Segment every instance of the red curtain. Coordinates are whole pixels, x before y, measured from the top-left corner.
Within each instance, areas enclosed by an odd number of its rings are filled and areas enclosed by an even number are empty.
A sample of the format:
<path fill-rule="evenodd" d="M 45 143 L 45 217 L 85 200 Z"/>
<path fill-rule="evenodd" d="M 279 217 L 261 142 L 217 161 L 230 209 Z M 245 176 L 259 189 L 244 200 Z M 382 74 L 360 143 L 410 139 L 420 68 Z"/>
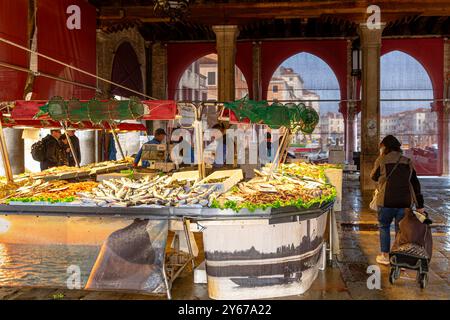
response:
<path fill-rule="evenodd" d="M 28 5 L 27 0 L 0 0 L 0 37 L 7 39 L 23 46 L 27 47 L 27 27 Z M 24 89 L 27 76 L 27 73 L 0 66 L 0 101 L 9 101 L 23 98 Z M 24 51 L 7 44 L 0 42 L 0 62 L 28 68 L 28 54 Z"/>
<path fill-rule="evenodd" d="M 38 7 L 37 19 L 38 29 L 38 51 L 41 53 L 96 75 L 96 11 L 94 7 L 85 1 L 81 0 L 38 0 Z M 67 99 L 74 97 L 80 99 L 90 99 L 95 96 L 95 90 L 85 88 L 42 77 L 38 77 L 35 82 L 33 99 L 48 99 L 54 96 L 61 96 Z M 46 73 L 73 81 L 90 85 L 95 87 L 96 82 L 95 78 L 83 74 L 43 58 L 39 58 L 38 62 L 39 70 Z M 77 5 L 80 9 L 81 29 L 76 29 L 70 30 L 67 26 L 67 20 L 73 13 L 67 13 L 68 6 Z"/>

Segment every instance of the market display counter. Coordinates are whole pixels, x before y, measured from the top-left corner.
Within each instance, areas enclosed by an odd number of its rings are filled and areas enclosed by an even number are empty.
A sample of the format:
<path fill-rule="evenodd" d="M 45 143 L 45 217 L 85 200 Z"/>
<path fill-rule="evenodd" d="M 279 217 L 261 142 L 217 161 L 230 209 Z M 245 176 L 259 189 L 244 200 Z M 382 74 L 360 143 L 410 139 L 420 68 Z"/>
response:
<path fill-rule="evenodd" d="M 308 209 L 301 209 L 294 207 L 275 208 L 264 210 L 257 209 L 253 211 L 243 209 L 238 212 L 228 209 L 220 209 L 201 207 L 162 207 L 158 208 L 146 206 L 136 207 L 101 207 L 83 206 L 79 204 L 52 205 L 24 204 L 19 205 L 9 204 L 10 205 L 0 204 L 0 215 L 22 215 L 45 216 L 86 217 L 93 217 L 97 216 L 152 219 L 163 220 L 178 219 L 183 217 L 197 220 L 218 219 L 232 220 L 251 219 L 268 219 L 272 221 L 280 220 L 287 221 L 293 217 L 302 216 L 314 216 L 320 214 L 329 210 L 333 207 L 333 203 L 328 203 Z"/>
<path fill-rule="evenodd" d="M 191 221 L 202 227 L 208 278 L 208 289 L 210 297 L 216 299 L 247 299 L 266 298 L 300 294 L 308 289 L 316 277 L 325 257 L 324 242 L 327 219 L 333 212 L 333 202 L 314 208 L 303 210 L 293 207 L 251 211 L 243 210 L 238 212 L 208 208 L 193 208 L 171 207 L 156 208 L 144 207 L 88 207 L 69 205 L 0 205 L 0 215 L 7 219 L 12 219 L 12 226 L 18 218 L 31 220 L 37 217 L 55 219 L 64 227 L 68 220 L 74 228 L 73 234 L 86 232 L 95 223 L 107 226 L 121 220 L 121 227 L 114 226 L 104 241 L 93 262 L 83 270 L 88 276 L 82 283 L 86 289 L 139 291 L 149 293 L 170 293 L 171 281 L 167 276 L 165 250 L 170 220 Z M 67 239 L 74 237 L 69 231 L 65 234 Z M 41 221 L 42 225 L 36 225 L 36 229 L 43 228 L 45 221 Z M 75 263 L 69 259 L 65 263 L 71 265 Z M 44 270 L 51 275 L 53 270 Z M 33 223 L 28 223 L 30 231 Z"/>

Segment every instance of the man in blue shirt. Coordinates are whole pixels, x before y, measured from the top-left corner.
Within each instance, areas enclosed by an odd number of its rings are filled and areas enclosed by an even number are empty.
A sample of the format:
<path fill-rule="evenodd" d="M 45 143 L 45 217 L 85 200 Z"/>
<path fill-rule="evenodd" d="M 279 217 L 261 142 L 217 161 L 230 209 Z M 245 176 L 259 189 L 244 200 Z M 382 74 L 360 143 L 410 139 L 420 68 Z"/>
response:
<path fill-rule="evenodd" d="M 155 131 L 154 138 L 151 140 L 143 144 L 161 144 L 164 139 L 166 135 L 164 129 L 160 128 Z M 142 152 L 143 148 L 141 147 L 138 153 L 135 158 L 133 166 L 137 167 L 140 161 L 142 154 Z M 150 164 L 148 161 L 144 160 L 142 162 L 142 166 L 143 168 L 147 168 Z"/>

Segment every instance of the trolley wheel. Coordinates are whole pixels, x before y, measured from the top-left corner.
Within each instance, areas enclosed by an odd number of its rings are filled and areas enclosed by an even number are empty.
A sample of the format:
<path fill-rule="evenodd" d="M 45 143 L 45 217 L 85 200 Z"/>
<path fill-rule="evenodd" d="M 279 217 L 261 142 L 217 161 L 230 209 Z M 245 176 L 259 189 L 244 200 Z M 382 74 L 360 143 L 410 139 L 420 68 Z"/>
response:
<path fill-rule="evenodd" d="M 421 273 L 419 276 L 419 284 L 421 289 L 424 289 L 426 287 L 428 280 L 428 274 L 426 273 Z"/>
<path fill-rule="evenodd" d="M 391 267 L 390 272 L 389 278 L 389 282 L 393 285 L 395 281 L 399 278 L 399 269 L 396 267 Z"/>

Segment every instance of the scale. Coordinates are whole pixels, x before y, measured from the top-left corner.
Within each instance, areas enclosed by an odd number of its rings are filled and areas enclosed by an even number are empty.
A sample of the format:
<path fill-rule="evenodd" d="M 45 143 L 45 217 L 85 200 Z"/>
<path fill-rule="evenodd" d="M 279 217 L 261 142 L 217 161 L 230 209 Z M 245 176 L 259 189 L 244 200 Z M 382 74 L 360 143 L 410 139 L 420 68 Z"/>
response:
<path fill-rule="evenodd" d="M 149 168 L 152 169 L 157 169 L 162 165 L 157 165 L 162 163 L 166 164 L 167 154 L 167 148 L 165 144 L 144 144 L 142 147 L 142 154 L 141 159 L 149 162 Z"/>

